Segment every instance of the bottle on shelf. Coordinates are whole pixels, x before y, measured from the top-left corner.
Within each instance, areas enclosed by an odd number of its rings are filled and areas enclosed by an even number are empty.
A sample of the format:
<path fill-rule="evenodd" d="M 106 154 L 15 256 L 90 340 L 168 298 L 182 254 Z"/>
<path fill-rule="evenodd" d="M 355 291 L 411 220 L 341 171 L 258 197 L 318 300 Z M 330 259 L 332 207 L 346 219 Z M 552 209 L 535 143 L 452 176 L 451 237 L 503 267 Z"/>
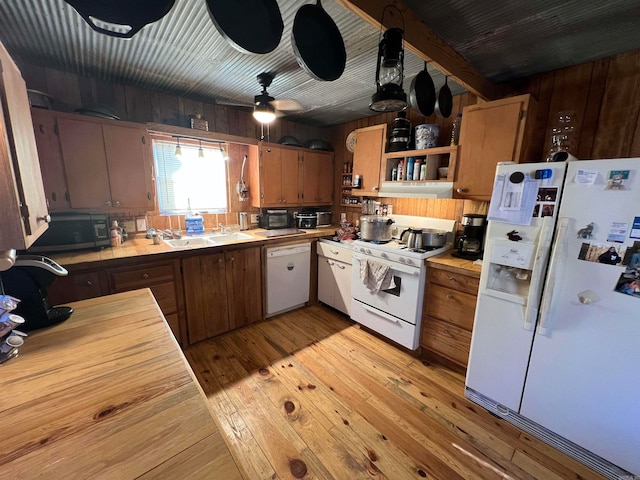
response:
<path fill-rule="evenodd" d="M 450 143 L 451 146 L 455 146 L 459 144 L 459 137 L 462 117 L 462 113 L 458 113 L 453 121 L 452 126 L 451 136 Z"/>
<path fill-rule="evenodd" d="M 406 167 L 406 180 L 411 180 L 413 179 L 413 175 L 415 158 L 413 157 L 409 157 L 407 158 Z"/>
<path fill-rule="evenodd" d="M 398 169 L 393 167 L 391 177 L 391 181 L 397 181 Z"/>
<path fill-rule="evenodd" d="M 420 179 L 420 175 L 422 164 L 422 159 L 418 157 L 418 158 L 415 159 L 413 169 L 413 173 L 412 180 L 418 180 Z"/>
<path fill-rule="evenodd" d="M 420 170 L 420 175 L 419 180 L 426 180 L 426 171 L 427 167 L 426 162 L 422 164 Z"/>
<path fill-rule="evenodd" d="M 404 180 L 404 159 L 401 159 L 398 165 L 397 176 L 397 180 L 399 181 Z"/>

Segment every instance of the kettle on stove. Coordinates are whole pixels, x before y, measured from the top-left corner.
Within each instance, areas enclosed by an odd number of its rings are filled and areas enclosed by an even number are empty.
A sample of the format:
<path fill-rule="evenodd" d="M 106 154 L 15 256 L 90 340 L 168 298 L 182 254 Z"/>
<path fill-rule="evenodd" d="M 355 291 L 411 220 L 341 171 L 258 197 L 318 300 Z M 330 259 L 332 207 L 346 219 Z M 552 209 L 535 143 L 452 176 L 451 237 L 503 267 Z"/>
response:
<path fill-rule="evenodd" d="M 409 249 L 422 249 L 423 243 L 422 229 L 412 228 L 404 230 L 400 236 L 401 242 L 405 243 Z"/>

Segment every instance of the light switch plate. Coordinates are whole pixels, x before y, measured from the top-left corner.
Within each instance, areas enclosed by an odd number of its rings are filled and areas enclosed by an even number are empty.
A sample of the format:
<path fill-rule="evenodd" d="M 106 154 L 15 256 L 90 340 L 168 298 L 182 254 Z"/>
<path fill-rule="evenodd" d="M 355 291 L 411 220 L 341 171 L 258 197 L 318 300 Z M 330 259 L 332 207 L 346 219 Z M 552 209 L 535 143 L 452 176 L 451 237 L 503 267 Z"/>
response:
<path fill-rule="evenodd" d="M 250 223 L 255 224 L 257 224 L 259 222 L 258 218 L 258 214 L 251 214 L 250 217 Z"/>

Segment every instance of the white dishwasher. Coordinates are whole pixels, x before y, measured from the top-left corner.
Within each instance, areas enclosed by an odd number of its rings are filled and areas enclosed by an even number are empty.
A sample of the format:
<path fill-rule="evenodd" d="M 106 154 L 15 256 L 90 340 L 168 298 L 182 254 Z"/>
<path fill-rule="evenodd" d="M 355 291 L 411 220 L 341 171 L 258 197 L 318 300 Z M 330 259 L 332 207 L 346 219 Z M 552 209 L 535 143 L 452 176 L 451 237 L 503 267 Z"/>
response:
<path fill-rule="evenodd" d="M 267 280 L 267 311 L 266 318 L 302 306 L 309 301 L 310 279 L 310 257 L 311 247 L 310 243 L 305 243 L 278 247 L 267 248 L 266 274 Z"/>

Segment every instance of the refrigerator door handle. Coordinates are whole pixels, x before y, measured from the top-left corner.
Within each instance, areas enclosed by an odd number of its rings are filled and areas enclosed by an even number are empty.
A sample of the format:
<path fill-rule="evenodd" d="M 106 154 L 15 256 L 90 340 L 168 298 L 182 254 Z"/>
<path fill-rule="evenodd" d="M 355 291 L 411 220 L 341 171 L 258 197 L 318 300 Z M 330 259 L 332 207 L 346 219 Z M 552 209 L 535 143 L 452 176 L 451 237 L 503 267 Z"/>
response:
<path fill-rule="evenodd" d="M 545 267 L 553 234 L 554 219 L 551 215 L 543 218 L 533 269 L 531 281 L 531 288 L 525 309 L 523 329 L 531 331 L 535 324 L 538 311 L 539 299 L 545 271 Z"/>
<path fill-rule="evenodd" d="M 564 257 L 564 252 L 569 224 L 570 218 L 564 217 L 559 219 L 555 243 L 556 248 L 552 252 L 550 260 L 550 266 L 548 270 L 547 281 L 544 287 L 544 292 L 541 304 L 540 313 L 540 324 L 537 333 L 541 335 L 548 336 L 550 333 L 550 325 L 549 320 L 551 307 L 553 300 L 553 296 L 558 275 L 558 264 Z"/>

